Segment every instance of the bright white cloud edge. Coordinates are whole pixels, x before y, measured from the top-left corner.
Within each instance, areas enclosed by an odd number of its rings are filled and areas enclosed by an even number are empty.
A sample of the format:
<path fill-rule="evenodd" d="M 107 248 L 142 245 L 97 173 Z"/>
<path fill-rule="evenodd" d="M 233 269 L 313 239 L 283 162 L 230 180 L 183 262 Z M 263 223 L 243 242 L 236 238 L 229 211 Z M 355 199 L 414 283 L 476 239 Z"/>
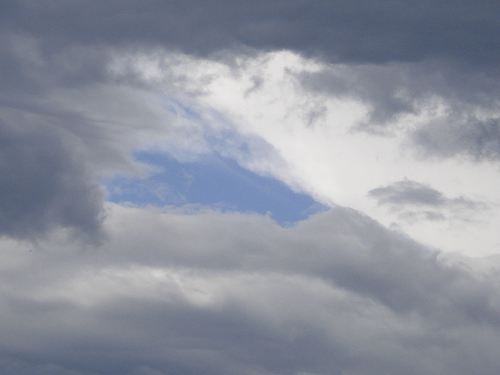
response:
<path fill-rule="evenodd" d="M 378 220 L 385 225 L 398 228 L 423 243 L 447 251 L 479 256 L 497 253 L 500 249 L 495 229 L 500 224 L 499 193 L 500 174 L 496 163 L 485 161 L 478 163 L 456 158 L 441 159 L 423 158 L 408 142 L 408 134 L 434 121 L 443 121 L 463 103 L 453 103 L 445 96 L 436 95 L 411 103 L 418 107 L 417 113 L 403 114 L 390 120 L 389 135 L 375 135 L 352 130 L 368 119 L 368 115 L 373 104 L 353 95 L 338 95 L 307 89 L 299 82 L 298 75 L 328 70 L 339 77 L 362 76 L 367 68 L 363 66 L 330 65 L 306 59 L 287 51 L 264 54 L 248 59 L 238 58 L 230 63 L 200 59 L 178 54 L 170 54 L 160 50 L 150 54 L 121 54 L 110 67 L 110 71 L 117 76 L 133 73 L 155 90 L 158 96 L 181 98 L 193 114 L 177 113 L 177 117 L 184 121 L 182 135 L 169 142 L 158 141 L 155 146 L 169 151 L 193 155 L 205 152 L 211 147 L 202 136 L 207 127 L 216 133 L 229 128 L 245 137 L 258 137 L 273 147 L 275 152 L 263 151 L 254 146 L 253 154 L 243 154 L 229 143 L 221 151 L 236 159 L 244 166 L 258 173 L 271 175 L 283 181 L 296 191 L 306 192 L 328 206 L 340 205 L 355 208 Z M 413 180 L 427 185 L 451 198 L 464 197 L 486 204 L 487 210 L 471 211 L 458 215 L 445 211 L 443 221 L 403 220 L 387 207 L 377 205 L 377 201 L 367 195 L 370 190 L 406 179 Z M 470 106 L 477 118 L 492 118 L 500 113 L 494 109 Z M 382 68 L 381 73 L 387 76 L 401 74 L 401 70 L 410 69 L 403 64 L 393 64 Z M 358 84 L 373 84 L 367 77 L 365 83 L 361 80 Z"/>

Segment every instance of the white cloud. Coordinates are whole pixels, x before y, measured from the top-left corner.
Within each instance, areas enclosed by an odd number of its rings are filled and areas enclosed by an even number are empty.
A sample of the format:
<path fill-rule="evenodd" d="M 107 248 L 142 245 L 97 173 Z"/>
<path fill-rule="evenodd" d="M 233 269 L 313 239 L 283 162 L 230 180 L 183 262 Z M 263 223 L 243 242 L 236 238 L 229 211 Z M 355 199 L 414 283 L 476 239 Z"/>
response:
<path fill-rule="evenodd" d="M 415 145 L 415 134 L 421 134 L 435 121 L 445 118 L 453 119 L 456 113 L 472 113 L 485 119 L 497 117 L 498 111 L 492 100 L 482 103 L 479 99 L 467 102 L 483 84 L 479 78 L 469 95 L 463 92 L 459 82 L 452 82 L 439 75 L 442 67 L 438 62 L 429 62 L 424 65 L 396 63 L 385 66 L 328 64 L 303 58 L 291 52 L 283 51 L 236 59 L 229 64 L 222 61 L 191 58 L 184 55 L 171 54 L 158 50 L 150 55 L 121 55 L 121 65 L 130 66 L 120 74 L 132 73 L 160 91 L 163 86 L 167 92 L 177 91 L 179 95 L 191 95 L 191 106 L 199 118 L 192 120 L 204 125 L 197 129 L 206 143 L 205 151 L 214 147 L 256 172 L 275 176 L 297 191 L 306 192 L 331 207 L 337 204 L 358 209 L 388 225 L 397 226 L 415 238 L 442 249 L 480 255 L 498 252 L 499 246 L 491 228 L 500 223 L 500 213 L 497 209 L 500 198 L 497 188 L 500 178 L 495 160 L 465 160 L 461 157 L 431 158 L 418 152 L 425 144 Z M 368 194 L 370 190 L 406 179 L 430 185 L 447 196 L 461 196 L 465 199 L 488 202 L 489 210 L 466 224 L 449 219 L 430 222 L 423 216 L 413 216 L 413 220 L 407 220 L 378 207 Z M 205 134 L 218 134 L 217 139 L 224 139 L 226 134 L 241 134 L 237 137 L 262 140 L 248 144 L 251 151 L 243 153 L 228 142 L 214 144 Z M 187 139 L 198 139 L 191 132 Z"/>

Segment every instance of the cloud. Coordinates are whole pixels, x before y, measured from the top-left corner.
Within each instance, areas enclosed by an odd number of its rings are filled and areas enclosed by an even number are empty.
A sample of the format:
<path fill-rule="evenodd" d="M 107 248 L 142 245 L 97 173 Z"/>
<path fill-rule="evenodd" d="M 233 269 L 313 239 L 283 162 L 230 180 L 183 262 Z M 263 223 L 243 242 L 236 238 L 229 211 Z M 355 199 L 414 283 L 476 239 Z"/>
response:
<path fill-rule="evenodd" d="M 3 198 L 0 207 L 0 233 L 15 236 L 19 238 L 29 237 L 33 238 L 56 226 L 73 227 L 92 237 L 99 231 L 102 210 L 103 194 L 96 180 L 96 161 L 101 163 L 100 170 L 104 171 L 112 165 L 125 171 L 127 163 L 126 155 L 103 141 L 104 131 L 91 120 L 77 113 L 73 113 L 58 109 L 36 108 L 16 108 L 15 104 L 4 103 L 0 117 L 1 167 L 0 187 Z"/>
<path fill-rule="evenodd" d="M 404 180 L 395 183 L 389 186 L 371 190 L 368 195 L 379 199 L 378 204 L 387 204 L 402 205 L 406 204 L 436 206 L 442 206 L 449 201 L 438 191 L 420 183 L 413 181 Z"/>
<path fill-rule="evenodd" d="M 43 129 L 32 123 L 23 129 L 19 123 L 9 124 L 1 123 L 0 128 L 1 159 L 0 176 L 0 188 L 2 199 L 0 206 L 0 233 L 22 238 L 45 232 L 54 225 L 61 225 L 65 227 L 75 227 L 89 233 L 98 231 L 100 224 L 100 208 L 102 194 L 97 185 L 92 183 L 84 165 L 68 149 L 68 145 L 58 130 L 48 126 Z"/>
<path fill-rule="evenodd" d="M 435 246 L 477 255 L 498 252 L 498 126 L 500 92 L 498 82 L 498 5 L 488 1 L 381 2 L 225 1 L 45 1 L 3 1 L 0 21 L 0 371 L 15 374 L 101 375 L 228 374 L 360 375 L 367 374 L 497 374 L 500 310 L 498 257 L 475 259 L 434 251 Z M 284 228 L 266 215 L 218 212 L 198 204 L 174 207 L 125 207 L 105 201 L 104 182 L 119 175 L 144 177 L 144 188 L 170 193 L 148 179 L 151 168 L 133 157 L 142 151 L 171 153 L 180 162 L 195 162 L 212 153 L 235 160 L 241 167 L 279 179 L 298 192 L 305 192 L 333 208 Z M 402 231 L 392 231 L 356 209 L 363 210 L 389 226 L 396 217 Z"/>
<path fill-rule="evenodd" d="M 116 82 L 104 82 L 107 70 L 107 52 L 97 47 L 72 46 L 62 51 L 45 54 L 42 47 L 43 43 L 32 37 L 6 33 L 1 45 L 3 64 L 1 74 L 3 84 L 0 90 L 0 140 L 1 144 L 0 189 L 4 198 L 0 204 L 0 235 L 34 239 L 59 226 L 76 229 L 79 234 L 94 240 L 100 237 L 100 229 L 103 213 L 104 193 L 98 181 L 104 176 L 117 173 L 140 173 L 140 169 L 128 153 L 141 142 L 147 142 L 148 137 L 163 135 L 168 127 L 168 112 L 159 110 L 158 103 L 150 101 L 151 95 L 143 91 L 130 89 Z M 145 99 L 149 100 L 147 105 L 141 104 Z"/>
<path fill-rule="evenodd" d="M 427 185 L 418 182 L 405 179 L 405 180 L 396 182 L 390 185 L 370 190 L 367 194 L 372 198 L 377 199 L 379 205 L 389 206 L 392 211 L 398 213 L 399 217 L 411 222 L 423 220 L 444 220 L 449 216 L 456 218 L 464 217 L 464 210 L 466 213 L 465 217 L 470 221 L 473 212 L 482 211 L 489 207 L 483 202 L 471 200 L 463 196 L 455 198 L 447 198 L 443 193 L 436 190 Z"/>
<path fill-rule="evenodd" d="M 423 157 L 462 157 L 475 162 L 488 161 L 498 161 L 500 157 L 500 131 L 498 122 L 498 118 L 493 118 L 482 120 L 475 118 L 469 118 L 464 120 L 459 118 L 447 120 L 443 120 L 433 122 L 415 132 L 412 136 L 413 141 L 417 146 Z"/>
<path fill-rule="evenodd" d="M 159 134 L 166 130 L 185 134 L 169 144 L 185 142 L 185 149 L 208 146 L 199 133 L 222 132 L 215 124 L 236 119 L 221 108 L 211 112 L 204 107 L 203 118 L 180 118 L 179 113 L 168 113 L 166 97 L 181 97 L 194 108 L 202 96 L 219 77 L 217 70 L 197 76 L 195 80 L 188 78 L 211 63 L 223 65 L 229 76 L 245 75 L 246 65 L 236 61 L 262 61 L 261 52 L 284 48 L 321 57 L 314 68 L 287 72 L 287 78 L 303 86 L 296 91 L 300 109 L 292 115 L 308 126 L 329 121 L 333 116 L 327 101 L 334 97 L 346 98 L 367 109 L 368 116 L 357 120 L 358 128 L 374 133 L 390 134 L 393 129 L 402 129 L 400 119 L 407 120 L 409 116 L 424 117 L 436 107 L 427 98 L 437 98 L 454 110 L 461 107 L 481 112 L 487 124 L 494 118 L 498 99 L 497 75 L 484 58 L 481 66 L 464 51 L 472 46 L 467 38 L 458 55 L 457 44 L 443 42 L 459 34 L 448 33 L 443 25 L 467 32 L 482 43 L 496 43 L 492 38 L 483 38 L 494 24 L 490 22 L 489 4 L 463 5 L 449 12 L 446 3 L 433 4 L 434 18 L 428 19 L 423 11 L 399 5 L 388 8 L 382 4 L 363 7 L 338 1 L 305 9 L 303 3 L 230 4 L 214 6 L 193 1 L 178 6 L 150 0 L 139 9 L 132 3 L 83 4 L 77 1 L 40 6 L 35 3 L 11 1 L 5 7 L 2 46 L 2 102 L 5 108 L 17 108 L 18 112 L 43 113 L 58 117 L 56 126 L 63 134 L 73 133 L 63 140 L 66 160 L 80 159 L 80 178 L 89 184 L 88 207 L 94 207 L 90 219 L 80 219 L 96 226 L 100 199 L 96 182 L 105 170 L 110 174 L 118 172 L 140 173 L 127 153 L 143 142 L 143 134 Z M 286 152 L 264 134 L 240 127 L 233 123 L 225 127 L 234 133 L 244 132 L 244 139 L 254 139 L 255 151 L 245 154 L 227 142 L 217 148 L 212 138 L 212 146 L 259 173 L 274 175 L 298 191 L 306 191 L 328 204 L 336 201 L 308 181 L 310 177 L 288 165 Z M 403 127 L 411 139 L 434 155 L 445 155 L 450 147 L 430 136 L 424 137 L 425 127 L 419 126 L 415 133 Z M 440 30 L 443 40 L 432 37 L 419 48 L 408 49 L 408 39 L 417 28 Z M 267 77 L 255 71 L 250 79 L 253 96 L 261 92 Z M 160 76 L 141 63 L 141 56 L 160 56 Z M 124 58 L 120 72 L 120 56 L 126 56 L 143 70 L 139 75 Z M 4 119 L 4 123 L 23 127 L 25 119 Z M 208 113 L 212 118 L 211 124 L 191 127 L 185 124 L 206 121 Z M 494 155 L 494 145 L 491 141 L 483 155 Z M 77 227 L 59 217 L 55 223 Z M 210 56 L 213 60 L 198 60 L 196 56 Z M 434 50 L 428 46 L 438 42 L 443 44 Z M 462 17 L 460 23 L 449 14 Z M 266 143 L 271 151 L 261 150 Z M 372 36 L 377 43 L 367 43 Z M 176 51 L 193 54 L 184 56 Z M 170 58 L 162 60 L 162 53 Z"/>
<path fill-rule="evenodd" d="M 136 2 L 126 3 L 116 1 L 83 3 L 78 1 L 53 2 L 48 5 L 13 0 L 5 4 L 3 15 L 3 27 L 44 38 L 48 48 L 58 48 L 67 43 L 119 45 L 126 42 L 160 44 L 189 53 L 205 54 L 242 44 L 259 49 L 285 49 L 320 54 L 346 61 L 385 63 L 389 61 L 417 61 L 436 56 L 472 64 L 495 64 L 498 58 L 497 21 L 494 16 L 497 6 L 489 1 L 448 3 L 443 1 L 421 3 L 417 6 L 406 2 L 376 3 L 365 1 L 354 3 L 342 0 L 318 3 L 313 6 L 301 1 L 282 1 L 202 2 L 194 0 L 176 4 L 153 0 L 142 2 L 140 7 Z"/>
<path fill-rule="evenodd" d="M 448 66 L 442 61 L 427 61 L 420 64 L 396 63 L 380 66 L 372 64 L 328 64 L 304 58 L 289 51 L 264 53 L 252 58 L 240 57 L 231 62 L 197 58 L 168 52 L 162 48 L 138 53 L 123 53 L 112 63 L 117 79 L 131 75 L 135 80 L 156 90 L 169 89 L 172 82 L 178 92 L 196 99 L 188 105 L 204 125 L 189 127 L 189 140 L 202 139 L 200 151 L 214 150 L 237 160 L 243 166 L 255 172 L 280 179 L 296 191 L 309 193 L 317 200 L 329 206 L 339 204 L 357 208 L 388 225 L 394 222 L 416 238 L 447 250 L 481 249 L 485 252 L 495 252 L 497 240 L 485 228 L 493 228 L 499 216 L 491 204 L 487 215 L 468 217 L 473 211 L 454 208 L 453 212 L 409 212 L 399 218 L 377 206 L 367 195 L 367 191 L 407 177 L 416 181 L 428 181 L 449 197 L 465 196 L 478 201 L 498 202 L 498 194 L 490 188 L 499 182 L 496 166 L 479 161 L 464 162 L 462 157 L 432 157 L 420 150 L 413 138 L 417 132 L 441 117 L 451 121 L 456 114 L 476 113 L 484 118 L 495 117 L 495 86 L 487 74 L 467 75 L 468 70 Z M 412 110 L 388 108 L 385 103 L 403 100 Z M 440 225 L 422 227 L 413 225 L 424 221 Z M 184 144 L 181 137 L 173 144 Z M 221 142 L 220 135 L 230 140 Z"/>
<path fill-rule="evenodd" d="M 297 78 L 305 90 L 324 94 L 336 98 L 348 98 L 362 102 L 367 108 L 367 116 L 356 125 L 354 129 L 376 134 L 393 135 L 398 132 L 405 131 L 410 139 L 416 138 L 414 132 L 418 135 L 421 129 L 427 125 L 433 129 L 436 118 L 453 124 L 474 114 L 485 121 L 495 121 L 498 114 L 500 91 L 496 78 L 496 72 L 488 68 L 477 70 L 470 66 L 465 66 L 442 59 L 433 58 L 417 62 L 394 62 L 382 65 L 370 63 L 356 64 L 328 64 L 313 72 L 304 71 L 297 74 Z"/>
<path fill-rule="evenodd" d="M 293 228 L 281 228 L 266 216 L 220 213 L 209 210 L 192 215 L 172 212 L 161 213 L 111 205 L 105 225 L 111 240 L 99 250 L 81 251 L 76 244 L 66 243 L 62 234 L 40 243 L 38 248 L 4 239 L 2 243 L 3 287 L 0 295 L 4 308 L 0 325 L 2 333 L 2 368 L 31 371 L 37 374 L 51 367 L 63 374 L 78 374 L 193 373 L 271 374 L 294 373 L 420 374 L 424 371 L 437 374 L 471 374 L 471 362 L 475 363 L 474 370 L 493 375 L 496 365 L 495 352 L 499 319 L 496 271 L 468 268 L 472 260 L 462 259 L 463 265 L 427 250 L 401 234 L 389 231 L 360 213 L 342 208 L 314 216 Z"/>

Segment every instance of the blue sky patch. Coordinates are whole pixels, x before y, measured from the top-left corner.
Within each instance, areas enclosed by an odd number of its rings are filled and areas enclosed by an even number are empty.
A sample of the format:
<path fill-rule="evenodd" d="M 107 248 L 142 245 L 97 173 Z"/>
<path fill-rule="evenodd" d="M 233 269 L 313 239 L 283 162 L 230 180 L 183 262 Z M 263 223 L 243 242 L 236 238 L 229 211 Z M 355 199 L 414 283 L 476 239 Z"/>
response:
<path fill-rule="evenodd" d="M 281 224 L 290 224 L 303 219 L 311 214 L 323 211 L 328 208 L 307 195 L 294 192 L 283 183 L 275 179 L 261 176 L 239 166 L 235 161 L 216 154 L 210 154 L 195 162 L 180 162 L 168 154 L 160 153 L 141 152 L 136 155 L 136 159 L 142 162 L 159 168 L 160 172 L 150 175 L 147 179 L 119 176 L 106 184 L 109 192 L 108 201 L 118 203 L 129 202 L 134 204 L 163 206 L 168 205 L 181 206 L 187 204 L 199 204 L 216 206 L 226 211 L 252 212 L 262 214 L 270 214 L 272 218 Z"/>

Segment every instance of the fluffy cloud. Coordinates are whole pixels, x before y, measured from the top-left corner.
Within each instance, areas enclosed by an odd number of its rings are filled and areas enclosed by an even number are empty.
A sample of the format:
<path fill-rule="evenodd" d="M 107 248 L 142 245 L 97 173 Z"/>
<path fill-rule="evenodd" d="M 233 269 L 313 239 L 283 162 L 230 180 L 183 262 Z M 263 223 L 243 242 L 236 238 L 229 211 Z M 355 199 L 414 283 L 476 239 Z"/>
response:
<path fill-rule="evenodd" d="M 52 368 L 62 374 L 211 373 L 251 374 L 256 373 L 347 373 L 352 374 L 395 373 L 468 374 L 473 369 L 487 374 L 495 372 L 499 314 L 496 270 L 482 268 L 474 273 L 467 265 L 429 251 L 401 234 L 389 231 L 357 212 L 340 208 L 312 217 L 293 228 L 281 228 L 265 216 L 221 213 L 210 211 L 193 215 L 176 212 L 161 213 L 112 205 L 105 223 L 111 241 L 96 251 L 66 242 L 64 232 L 37 246 L 2 240 L 2 336 L 3 368 L 39 374 Z"/>
<path fill-rule="evenodd" d="M 6 67 L 1 73 L 5 80 L 1 90 L 0 114 L 1 170 L 0 187 L 4 198 L 0 206 L 0 233 L 15 236 L 19 238 L 36 237 L 57 226 L 76 228 L 82 235 L 98 238 L 104 193 L 97 180 L 110 173 L 139 173 L 139 169 L 128 155 L 131 150 L 152 136 L 159 137 L 168 130 L 167 113 L 158 109 L 159 105 L 150 100 L 148 106 L 141 103 L 153 97 L 148 92 L 132 89 L 116 82 L 101 82 L 107 69 L 106 54 L 98 48 L 69 48 L 59 53 L 46 55 L 42 51 L 41 42 L 31 37 L 23 37 L 11 34 L 3 39 L 3 57 Z"/>
<path fill-rule="evenodd" d="M 500 312 L 497 229 L 500 223 L 498 157 L 499 153 L 498 6 L 491 2 L 405 2 L 201 1 L 191 0 L 176 4 L 162 1 L 8 1 L 3 1 L 0 28 L 0 366 L 3 373 L 79 375 L 254 374 L 497 374 Z M 332 209 L 285 228 L 267 216 L 217 211 L 197 204 L 178 207 L 119 205 L 106 202 L 108 181 L 121 174 L 147 179 L 155 167 L 137 162 L 134 151 L 166 152 L 179 162 L 196 162 L 214 152 L 260 175 L 275 177 L 296 192 L 306 193 Z M 453 253 L 489 255 L 483 260 Z"/>

